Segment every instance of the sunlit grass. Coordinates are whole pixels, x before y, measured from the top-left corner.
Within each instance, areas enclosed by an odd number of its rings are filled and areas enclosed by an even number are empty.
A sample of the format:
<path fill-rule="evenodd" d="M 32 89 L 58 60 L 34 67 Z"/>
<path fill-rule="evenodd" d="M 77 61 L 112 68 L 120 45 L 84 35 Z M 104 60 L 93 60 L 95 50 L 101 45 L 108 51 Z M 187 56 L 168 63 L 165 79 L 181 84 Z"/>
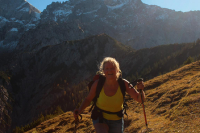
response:
<path fill-rule="evenodd" d="M 145 82 L 146 101 L 144 102 L 148 126 L 152 133 L 190 133 L 194 132 L 195 133 L 200 132 L 200 69 L 200 62 L 197 62 L 190 64 L 166 74 L 156 77 L 150 80 Z M 129 96 L 125 96 L 128 100 L 128 104 L 129 108 L 127 111 L 128 117 L 124 116 L 125 124 L 125 133 L 137 133 L 144 132 L 146 128 L 143 110 L 142 105 L 129 98 Z M 63 114 L 50 120 L 44 122 L 35 128 L 27 133 L 38 132 L 69 132 L 69 133 L 74 131 L 74 120 L 72 112 L 67 112 Z M 95 132 L 92 122 L 87 108 L 83 115 L 83 119 L 80 123 L 77 129 L 79 133 L 91 133 Z"/>

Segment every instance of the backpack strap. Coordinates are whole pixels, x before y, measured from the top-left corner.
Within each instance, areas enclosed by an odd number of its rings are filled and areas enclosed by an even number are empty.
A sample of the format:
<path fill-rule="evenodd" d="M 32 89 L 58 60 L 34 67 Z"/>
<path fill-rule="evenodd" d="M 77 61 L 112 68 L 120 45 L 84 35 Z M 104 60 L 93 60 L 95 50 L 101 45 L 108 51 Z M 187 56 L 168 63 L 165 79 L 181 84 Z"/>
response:
<path fill-rule="evenodd" d="M 93 104 L 91 108 L 89 109 L 89 113 L 91 111 L 96 104 L 97 100 L 97 98 L 98 98 L 101 91 L 105 82 L 105 78 L 106 79 L 103 75 L 99 75 L 99 79 L 96 89 L 96 95 L 93 100 Z"/>
<path fill-rule="evenodd" d="M 101 91 L 104 85 L 106 79 L 105 76 L 101 75 L 100 74 L 99 79 L 97 86 L 96 91 L 95 101 L 97 101 L 97 97 L 98 98 Z"/>
<path fill-rule="evenodd" d="M 125 99 L 126 85 L 125 87 L 124 79 L 121 78 L 121 76 L 118 80 L 119 85 L 123 96 L 123 99 Z"/>
<path fill-rule="evenodd" d="M 127 113 L 126 112 L 126 108 L 127 110 L 128 106 L 125 100 L 125 94 L 126 90 L 125 79 L 124 79 L 120 77 L 118 80 L 118 82 L 120 86 L 121 91 L 123 95 L 123 101 L 124 99 L 123 108 L 123 114 L 124 114 L 128 117 Z"/>

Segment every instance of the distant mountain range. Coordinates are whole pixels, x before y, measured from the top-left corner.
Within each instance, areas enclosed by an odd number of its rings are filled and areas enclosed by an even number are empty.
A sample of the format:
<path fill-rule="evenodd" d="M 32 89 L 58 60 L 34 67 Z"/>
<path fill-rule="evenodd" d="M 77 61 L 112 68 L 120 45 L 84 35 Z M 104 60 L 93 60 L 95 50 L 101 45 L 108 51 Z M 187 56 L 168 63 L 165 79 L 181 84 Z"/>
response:
<path fill-rule="evenodd" d="M 148 48 L 165 44 L 184 43 L 196 41 L 200 36 L 200 11 L 187 12 L 185 13 L 172 10 L 166 9 L 151 5 L 147 5 L 141 2 L 141 0 L 76 0 L 72 0 L 60 3 L 58 2 L 54 2 L 45 9 L 42 13 L 27 2 L 23 0 L 9 0 L 5 1 L 1 0 L 0 20 L 0 46 L 6 49 L 28 51 L 37 50 L 47 45 L 54 45 L 66 41 L 83 39 L 89 36 L 104 33 L 125 44 L 130 46 L 135 49 Z"/>

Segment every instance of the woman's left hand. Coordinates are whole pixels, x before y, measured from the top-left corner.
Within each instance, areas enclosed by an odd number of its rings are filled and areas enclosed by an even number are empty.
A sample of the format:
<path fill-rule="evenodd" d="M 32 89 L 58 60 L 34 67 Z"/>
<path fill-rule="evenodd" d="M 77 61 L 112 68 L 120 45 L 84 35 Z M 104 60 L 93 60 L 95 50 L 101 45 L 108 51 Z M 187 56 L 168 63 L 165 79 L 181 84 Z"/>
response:
<path fill-rule="evenodd" d="M 144 85 L 143 81 L 139 81 L 141 82 L 137 82 L 137 89 L 140 90 L 144 90 Z"/>

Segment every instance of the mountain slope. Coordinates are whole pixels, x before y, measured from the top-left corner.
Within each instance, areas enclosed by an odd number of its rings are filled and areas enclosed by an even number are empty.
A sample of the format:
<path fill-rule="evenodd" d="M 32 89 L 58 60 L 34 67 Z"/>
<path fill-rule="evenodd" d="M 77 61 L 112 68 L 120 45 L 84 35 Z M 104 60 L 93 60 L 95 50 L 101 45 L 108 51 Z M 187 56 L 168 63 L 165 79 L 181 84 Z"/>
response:
<path fill-rule="evenodd" d="M 200 132 L 200 108 L 200 83 L 199 85 L 200 77 L 200 60 L 180 68 L 169 73 L 159 76 L 145 82 L 145 87 L 146 99 L 145 106 L 148 124 L 148 126 L 151 130 L 152 133 L 181 132 L 186 132 L 184 133 L 193 132 Z M 26 133 L 31 133 L 35 131 L 40 132 L 73 132 L 75 126 L 73 117 L 72 112 L 67 112 L 59 116 L 44 122 L 35 128 Z M 125 132 L 144 132 L 146 127 L 145 126 L 142 107 L 141 104 L 137 103 L 131 99 L 130 100 L 127 94 L 129 108 L 128 113 L 129 117 L 127 119 L 125 115 Z M 94 132 L 94 127 L 92 126 L 92 122 L 90 118 L 90 113 L 88 113 L 88 107 L 83 114 L 83 119 L 81 120 L 77 129 L 79 133 L 90 132 Z"/>
<path fill-rule="evenodd" d="M 0 13 L 0 26 L 2 30 L 0 30 L 0 46 L 14 50 L 27 51 L 38 50 L 43 47 L 49 45 L 55 45 L 65 41 L 77 40 L 85 38 L 92 35 L 96 35 L 104 33 L 119 41 L 136 49 L 148 48 L 164 44 L 183 43 L 192 42 L 196 40 L 200 37 L 200 24 L 198 23 L 200 20 L 200 11 L 188 12 L 185 13 L 158 7 L 159 6 L 147 5 L 141 2 L 141 0 L 117 0 L 119 1 L 111 0 L 72 0 L 60 3 L 58 2 L 54 2 L 48 6 L 42 13 L 25 1 L 21 0 L 17 0 L 16 5 L 12 7 L 8 2 L 0 1 L 3 4 L 2 9 L 6 9 L 7 6 L 9 11 L 2 10 Z M 11 12 L 16 12 L 13 14 L 9 13 Z"/>
<path fill-rule="evenodd" d="M 123 76 L 131 81 L 133 81 L 138 77 L 145 77 L 146 80 L 165 73 L 176 69 L 180 67 L 190 56 L 195 60 L 199 60 L 200 58 L 199 49 L 200 51 L 200 40 L 197 40 L 197 41 L 193 43 L 175 44 L 164 45 L 151 48 L 147 48 L 128 53 L 127 54 L 126 58 L 123 59 L 125 60 L 120 61 L 121 67 L 123 71 Z"/>
<path fill-rule="evenodd" d="M 8 91 L 11 91 L 15 101 L 12 106 L 14 110 L 12 114 L 12 125 L 13 127 L 27 124 L 34 120 L 42 113 L 52 113 L 55 108 L 59 106 L 65 111 L 72 110 L 86 95 L 88 91 L 86 87 L 87 83 L 98 69 L 98 64 L 104 57 L 109 56 L 116 58 L 120 62 L 120 67 L 123 73 L 123 77 L 130 81 L 134 81 L 138 77 L 142 76 L 146 80 L 156 76 L 160 74 L 168 72 L 177 68 L 190 56 L 194 58 L 199 57 L 200 41 L 198 40 L 194 43 L 187 44 L 165 45 L 152 48 L 143 49 L 136 51 L 129 47 L 117 41 L 105 34 L 94 36 L 92 36 L 82 40 L 68 41 L 55 45 L 51 45 L 44 47 L 37 51 L 31 52 L 23 52 L 19 53 L 14 56 L 14 61 L 10 63 L 9 69 L 7 66 L 3 70 L 8 70 L 11 77 L 10 83 L 13 87 Z"/>

